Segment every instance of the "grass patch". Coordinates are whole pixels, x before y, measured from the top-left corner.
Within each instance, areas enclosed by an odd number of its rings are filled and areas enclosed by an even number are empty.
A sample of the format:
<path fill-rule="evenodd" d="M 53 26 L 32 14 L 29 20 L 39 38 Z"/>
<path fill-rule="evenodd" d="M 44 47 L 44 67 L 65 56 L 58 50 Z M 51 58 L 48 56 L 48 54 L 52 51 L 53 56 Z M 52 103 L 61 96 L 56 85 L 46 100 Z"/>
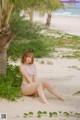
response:
<path fill-rule="evenodd" d="M 75 69 L 80 70 L 80 68 L 76 66 L 70 66 L 67 68 L 71 68 Z"/>
<path fill-rule="evenodd" d="M 41 34 L 35 38 L 34 36 L 32 40 L 32 38 L 30 39 L 23 37 L 23 39 L 21 38 L 22 39 L 18 39 L 12 42 L 9 47 L 8 50 L 8 56 L 12 58 L 12 59 L 16 59 L 21 57 L 24 51 L 28 49 L 32 49 L 34 50 L 34 54 L 36 58 L 49 57 L 53 57 L 52 52 L 56 52 L 56 48 L 68 48 L 75 49 L 75 51 L 71 54 L 73 55 L 60 55 L 64 58 L 80 58 L 80 37 L 78 36 L 71 36 L 67 34 L 63 34 L 62 36 L 58 37 L 53 36 L 49 36 L 42 34 Z M 61 33 L 56 33 L 59 34 L 61 35 Z M 52 35 L 54 32 L 53 30 L 53 32 Z"/>
<path fill-rule="evenodd" d="M 45 56 L 49 55 L 49 54 L 52 50 L 48 47 L 49 46 L 42 41 L 40 40 L 30 40 L 32 41 L 28 40 L 24 41 L 26 40 L 19 41 L 17 40 L 15 41 L 14 42 L 10 44 L 10 46 L 8 50 L 8 56 L 12 58 L 10 59 L 16 60 L 16 59 L 21 57 L 24 51 L 26 51 L 28 49 L 33 49 L 35 57 L 37 58 L 41 58 Z"/>
<path fill-rule="evenodd" d="M 19 91 L 21 91 L 20 88 L 22 80 L 22 78 L 21 74 L 19 70 L 19 67 L 17 66 L 8 65 L 7 68 L 7 76 L 0 75 L 0 97 L 3 98 L 4 98 L 10 101 L 10 100 L 13 101 L 14 101 L 22 96 L 21 92 Z"/>
<path fill-rule="evenodd" d="M 80 96 L 80 91 L 78 91 L 73 94 L 73 95 Z"/>

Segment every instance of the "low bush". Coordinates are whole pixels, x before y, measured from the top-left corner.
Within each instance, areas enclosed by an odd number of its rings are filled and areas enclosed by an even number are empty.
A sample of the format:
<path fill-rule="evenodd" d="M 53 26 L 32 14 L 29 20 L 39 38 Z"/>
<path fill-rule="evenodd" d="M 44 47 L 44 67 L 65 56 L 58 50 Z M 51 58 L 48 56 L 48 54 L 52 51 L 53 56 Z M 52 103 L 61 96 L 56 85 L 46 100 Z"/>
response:
<path fill-rule="evenodd" d="M 22 55 L 24 51 L 26 51 L 28 49 L 33 49 L 35 57 L 37 58 L 41 58 L 46 56 L 50 53 L 51 49 L 48 48 L 47 43 L 46 45 L 43 41 L 39 40 L 25 41 L 27 42 L 24 41 L 20 42 L 17 40 L 15 41 L 11 44 L 10 45 L 10 46 L 8 50 L 8 57 L 11 57 L 11 59 L 15 60 L 19 58 L 21 58 Z"/>
<path fill-rule="evenodd" d="M 19 70 L 19 67 L 18 66 L 8 65 L 7 68 L 7 75 L 6 76 L 0 75 L 0 97 L 3 98 L 13 101 L 16 100 L 16 99 L 21 97 L 22 96 L 20 88 L 22 80 L 22 78 L 21 74 Z"/>

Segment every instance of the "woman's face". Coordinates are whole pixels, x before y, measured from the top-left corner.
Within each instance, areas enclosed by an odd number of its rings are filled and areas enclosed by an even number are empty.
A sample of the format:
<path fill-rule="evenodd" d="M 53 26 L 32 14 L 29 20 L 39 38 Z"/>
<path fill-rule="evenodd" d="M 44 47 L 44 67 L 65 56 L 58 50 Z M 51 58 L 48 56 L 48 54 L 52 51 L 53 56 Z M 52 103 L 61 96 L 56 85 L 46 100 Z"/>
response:
<path fill-rule="evenodd" d="M 26 62 L 27 64 L 31 64 L 32 62 L 32 56 L 28 56 L 27 58 L 26 56 Z"/>

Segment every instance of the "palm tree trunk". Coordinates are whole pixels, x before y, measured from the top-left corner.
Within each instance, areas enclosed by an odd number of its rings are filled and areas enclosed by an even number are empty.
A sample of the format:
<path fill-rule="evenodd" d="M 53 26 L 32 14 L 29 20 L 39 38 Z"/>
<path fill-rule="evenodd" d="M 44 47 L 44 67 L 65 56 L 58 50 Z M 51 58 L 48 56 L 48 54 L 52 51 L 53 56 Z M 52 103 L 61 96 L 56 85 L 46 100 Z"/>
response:
<path fill-rule="evenodd" d="M 51 12 L 48 12 L 47 15 L 46 26 L 48 29 L 50 27 L 51 23 Z"/>
<path fill-rule="evenodd" d="M 2 48 L 0 51 L 0 74 L 6 75 L 6 71 L 7 63 L 7 50 L 5 49 L 3 50 Z"/>
<path fill-rule="evenodd" d="M 31 9 L 29 12 L 30 21 L 33 21 L 33 11 Z"/>
<path fill-rule="evenodd" d="M 7 59 L 7 50 L 9 46 L 10 42 L 12 39 L 11 40 L 12 36 L 12 34 L 11 32 L 8 36 L 8 34 L 6 35 L 4 31 L 4 36 L 1 32 L 0 37 L 0 74 L 6 75 Z"/>

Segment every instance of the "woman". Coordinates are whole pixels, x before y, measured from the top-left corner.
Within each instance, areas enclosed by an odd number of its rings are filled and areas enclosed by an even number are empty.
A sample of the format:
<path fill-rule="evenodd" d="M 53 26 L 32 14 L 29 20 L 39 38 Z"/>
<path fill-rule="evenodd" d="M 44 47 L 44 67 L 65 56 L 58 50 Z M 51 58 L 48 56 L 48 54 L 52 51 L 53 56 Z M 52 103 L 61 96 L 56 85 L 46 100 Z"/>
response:
<path fill-rule="evenodd" d="M 45 80 L 39 81 L 37 80 L 37 76 L 36 67 L 34 61 L 34 56 L 32 51 L 29 50 L 25 52 L 22 57 L 21 61 L 20 70 L 22 74 L 23 78 L 22 84 L 21 86 L 21 90 L 24 96 L 25 95 L 31 95 L 35 94 L 35 95 L 39 96 L 44 103 L 48 103 L 48 102 L 44 94 L 44 90 L 45 88 L 51 93 L 57 97 L 58 99 L 63 100 L 64 100 L 62 96 L 57 93 L 52 86 L 48 81 L 43 81 Z"/>

